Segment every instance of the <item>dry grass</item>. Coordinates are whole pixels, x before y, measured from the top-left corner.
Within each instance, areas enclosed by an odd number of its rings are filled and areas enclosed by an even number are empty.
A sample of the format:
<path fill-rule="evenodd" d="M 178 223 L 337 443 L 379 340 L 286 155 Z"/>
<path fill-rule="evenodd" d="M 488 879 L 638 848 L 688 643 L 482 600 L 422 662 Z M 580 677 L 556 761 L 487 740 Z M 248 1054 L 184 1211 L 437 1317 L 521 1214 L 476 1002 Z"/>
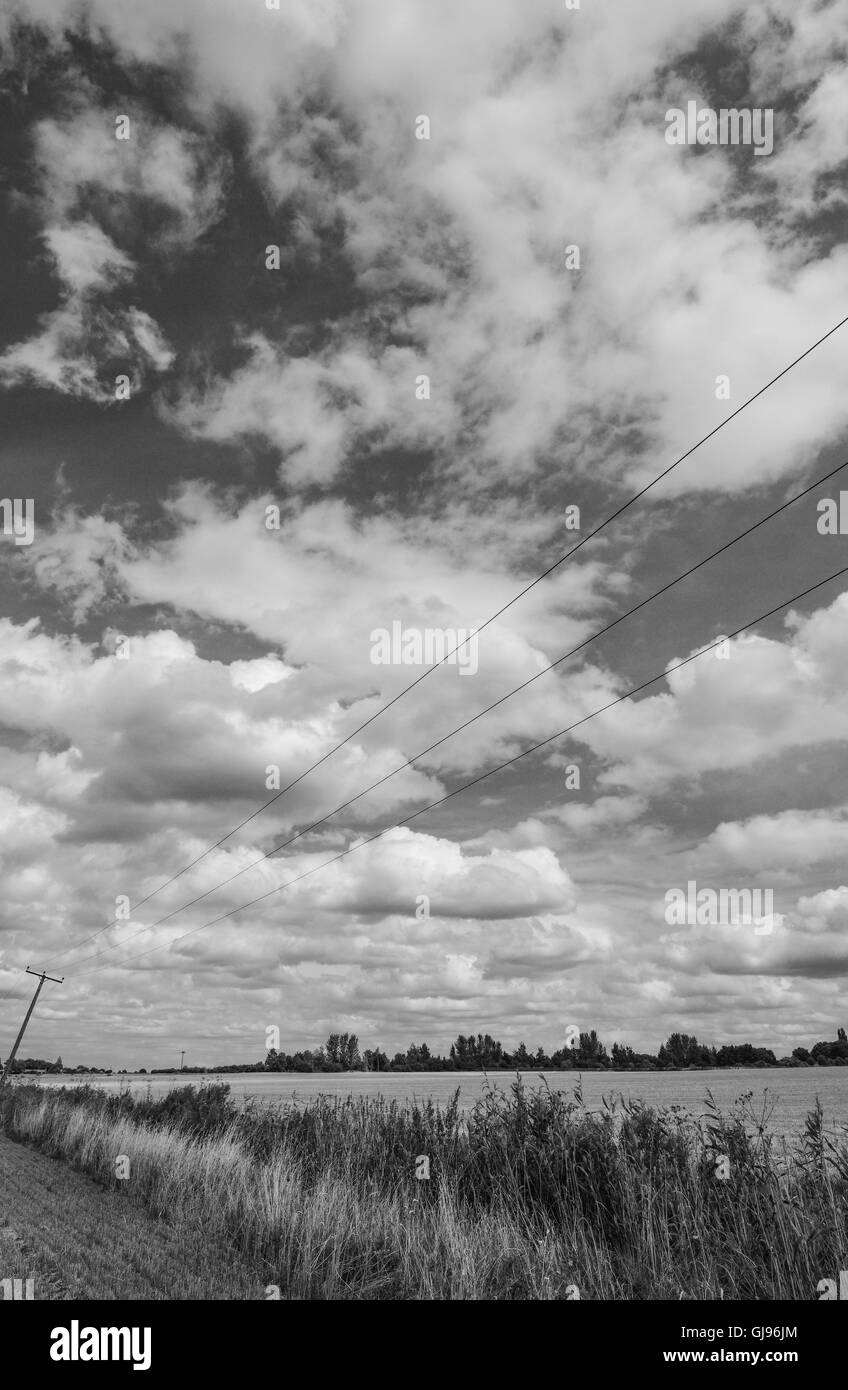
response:
<path fill-rule="evenodd" d="M 848 1266 L 848 1147 L 827 1138 L 817 1111 L 794 1148 L 779 1147 L 745 1107 L 728 1117 L 714 1111 L 705 1125 L 678 1111 L 658 1113 L 634 1104 L 596 1115 L 559 1095 L 528 1095 L 517 1084 L 511 1095 L 491 1093 L 469 1114 L 375 1101 L 318 1101 L 304 1108 L 235 1110 L 224 1087 L 185 1088 L 157 1101 L 18 1086 L 3 1102 L 7 1132 L 67 1161 L 184 1231 L 201 1232 L 211 1249 L 225 1240 L 289 1298 L 426 1299 L 708 1298 L 815 1299 L 817 1282 Z M 422 1153 L 430 1158 L 430 1181 L 415 1180 L 415 1159 Z M 131 1163 L 127 1180 L 115 1179 L 115 1159 L 123 1153 Z M 719 1155 L 729 1158 L 729 1177 L 716 1176 Z"/>
<path fill-rule="evenodd" d="M 0 1136 L 0 1279 L 33 1279 L 35 1301 L 73 1299 L 100 1300 L 126 1299 L 163 1300 L 252 1299 L 263 1298 L 268 1270 L 235 1252 L 231 1241 L 215 1238 L 203 1227 L 182 1227 L 153 1215 L 117 1184 L 108 1189 L 56 1159 Z"/>

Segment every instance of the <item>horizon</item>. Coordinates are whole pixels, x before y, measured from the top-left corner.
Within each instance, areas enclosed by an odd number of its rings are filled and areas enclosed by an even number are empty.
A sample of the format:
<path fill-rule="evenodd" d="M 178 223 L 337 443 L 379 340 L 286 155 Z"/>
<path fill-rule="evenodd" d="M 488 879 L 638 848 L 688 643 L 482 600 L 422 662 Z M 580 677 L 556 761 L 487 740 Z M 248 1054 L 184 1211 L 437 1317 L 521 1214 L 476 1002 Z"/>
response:
<path fill-rule="evenodd" d="M 244 1058 L 237 1062 L 219 1061 L 217 1064 L 197 1061 L 172 1067 L 166 1064 L 160 1067 L 145 1067 L 146 1072 L 157 1071 L 174 1072 L 178 1074 L 183 1071 L 190 1073 L 195 1069 L 205 1069 L 214 1072 L 223 1068 L 244 1065 L 253 1067 L 268 1059 L 271 1052 L 292 1057 L 305 1052 L 315 1053 L 325 1051 L 327 1038 L 323 1042 L 312 1044 L 285 1046 L 282 1039 L 276 1047 L 267 1049 L 263 1057 L 258 1058 L 251 1062 Z M 684 1032 L 683 1037 L 693 1038 L 699 1047 L 716 1052 L 725 1047 L 742 1047 L 749 1046 L 755 1049 L 774 1052 L 777 1063 L 791 1057 L 792 1053 L 778 1055 L 777 1050 L 765 1044 L 746 1039 L 735 1041 L 722 1041 L 710 1042 Z M 506 1055 L 513 1059 L 519 1047 L 524 1043 L 531 1057 L 535 1057 L 540 1046 L 549 1061 L 554 1054 L 568 1047 L 568 1043 L 547 1046 L 543 1043 L 528 1046 L 526 1039 L 520 1039 L 510 1046 L 497 1039 L 491 1041 L 501 1044 Z M 391 1047 L 365 1040 L 356 1038 L 360 1055 L 363 1059 L 366 1052 L 375 1053 L 379 1051 L 391 1063 L 396 1055 L 405 1051 L 407 1055 L 411 1047 L 420 1047 L 421 1043 L 408 1043 L 405 1050 L 400 1046 Z M 598 1039 L 606 1054 L 610 1057 L 614 1043 L 624 1048 L 631 1048 L 637 1058 L 658 1057 L 660 1049 L 666 1046 L 672 1035 L 668 1035 L 655 1050 L 635 1048 L 624 1039 Z M 115 1074 L 124 1068 L 107 1067 L 106 1062 L 78 1062 L 71 1064 L 64 1061 L 61 1050 L 49 1065 L 54 1065 L 61 1058 L 65 1070 L 78 1066 L 98 1067 L 102 1070 L 110 1069 Z M 438 1060 L 448 1060 L 451 1049 L 457 1041 L 456 1037 L 447 1046 L 431 1048 L 431 1056 Z M 819 1038 L 809 1040 L 809 1047 L 804 1043 L 795 1045 L 809 1050 L 818 1043 L 839 1041 L 839 1035 L 845 1030 L 837 1024 L 834 1038 Z M 21 1066 L 25 1060 L 35 1060 L 48 1061 L 48 1058 L 37 1058 L 35 1053 L 28 1053 L 22 1048 L 16 1060 Z M 761 1066 L 770 1064 L 755 1063 L 733 1063 L 728 1066 Z M 684 1069 L 687 1066 L 696 1066 L 701 1069 L 699 1064 L 680 1064 L 679 1068 L 676 1064 L 668 1063 L 674 1069 Z M 129 1074 L 140 1074 L 139 1066 L 125 1068 Z M 474 1040 L 483 1034 L 473 1033 L 466 1036 Z M 609 1065 L 603 1069 L 615 1070 L 619 1069 Z M 361 1067 L 353 1067 L 349 1070 L 359 1070 Z M 4 1060 L 0 1052 L 0 1064 Z M 575 1066 L 573 1070 L 579 1070 L 579 1066 Z M 480 1068 L 469 1069 L 475 1071 Z"/>

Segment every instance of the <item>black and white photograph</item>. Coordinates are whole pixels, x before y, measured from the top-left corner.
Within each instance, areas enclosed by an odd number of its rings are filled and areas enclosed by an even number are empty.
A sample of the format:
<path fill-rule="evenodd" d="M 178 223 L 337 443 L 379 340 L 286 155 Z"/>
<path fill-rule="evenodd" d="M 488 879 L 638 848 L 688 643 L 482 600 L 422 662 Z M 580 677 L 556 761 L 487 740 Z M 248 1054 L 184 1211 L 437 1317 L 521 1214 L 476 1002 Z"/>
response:
<path fill-rule="evenodd" d="M 805 1363 L 800 1306 L 848 1297 L 848 0 L 1 0 L 0 41 L 0 1297 L 0 1331 L 52 1304 L 35 1355 L 48 1378 L 98 1363 L 164 1372 L 155 1319 L 166 1304 L 561 1302 L 556 1333 L 616 1339 L 613 1306 L 664 1305 L 643 1328 L 653 1362 Z M 279 1338 L 292 1319 L 267 1307 L 249 1316 Z"/>

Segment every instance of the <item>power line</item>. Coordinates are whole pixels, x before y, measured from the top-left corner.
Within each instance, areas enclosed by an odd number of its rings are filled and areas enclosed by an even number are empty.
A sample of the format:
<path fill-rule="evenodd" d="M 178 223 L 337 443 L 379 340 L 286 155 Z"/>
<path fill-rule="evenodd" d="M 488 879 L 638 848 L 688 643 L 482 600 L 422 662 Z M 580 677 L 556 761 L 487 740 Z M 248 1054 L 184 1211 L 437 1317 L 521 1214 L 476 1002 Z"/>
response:
<path fill-rule="evenodd" d="M 673 471 L 848 322 L 847 314 L 677 459 L 529 583 L 438 661 L 428 668 L 283 788 L 238 823 L 223 836 L 132 906 L 137 910 L 194 867 L 301 782 L 402 699 L 451 657 L 581 549 Z M 66 949 L 74 950 L 96 937 L 99 932 Z M 119 924 L 120 919 L 114 919 L 101 932 Z M 64 951 L 48 959 L 47 964 L 68 952 Z"/>
<path fill-rule="evenodd" d="M 828 481 L 848 465 L 846 460 L 676 577 L 513 689 L 424 749 L 420 750 L 392 771 L 374 782 L 360 792 L 207 890 L 134 933 L 122 943 L 113 943 L 106 948 L 113 949 L 165 923 L 198 903 L 324 824 L 335 815 L 352 805 L 492 711 L 604 635 L 637 612 L 674 587 Z M 111 924 L 50 959 L 55 960 L 111 930 Z M 100 952 L 93 952 L 76 962 L 77 967 L 97 956 Z"/>
<path fill-rule="evenodd" d="M 184 939 L 234 916 L 341 860 L 392 831 L 405 825 L 525 758 L 667 677 L 673 672 L 700 658 L 719 646 L 726 640 L 731 640 L 848 572 L 846 566 L 739 627 L 691 656 L 676 663 L 567 727 L 558 731 L 424 807 L 367 838 L 358 841 L 340 853 L 245 903 L 184 933 L 170 942 L 155 946 L 124 961 L 115 963 L 115 968 L 127 965 L 166 947 L 170 948 Z M 79 974 L 81 979 L 114 967 L 110 963 Z"/>

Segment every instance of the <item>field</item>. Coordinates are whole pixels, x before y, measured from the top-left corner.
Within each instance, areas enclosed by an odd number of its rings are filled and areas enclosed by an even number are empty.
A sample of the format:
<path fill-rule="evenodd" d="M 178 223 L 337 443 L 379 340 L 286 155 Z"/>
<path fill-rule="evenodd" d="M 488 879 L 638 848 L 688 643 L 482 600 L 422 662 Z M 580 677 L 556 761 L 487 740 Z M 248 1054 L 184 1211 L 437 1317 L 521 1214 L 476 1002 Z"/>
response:
<path fill-rule="evenodd" d="M 818 1283 L 848 1266 L 848 1129 L 834 1136 L 816 1108 L 791 1141 L 771 1133 L 748 1101 L 724 1111 L 707 1103 L 702 1117 L 632 1101 L 599 1110 L 588 1109 L 580 1097 L 515 1085 L 507 1090 L 490 1089 L 469 1110 L 368 1097 L 316 1098 L 303 1105 L 234 1104 L 226 1086 L 182 1087 L 150 1098 L 95 1088 L 13 1086 L 2 1097 L 1 1210 L 22 1212 L 18 1233 L 34 1262 L 24 1273 L 54 1270 L 55 1288 L 87 1288 L 86 1297 L 136 1297 L 140 1288 L 156 1288 L 158 1298 L 214 1297 L 223 1282 L 228 1298 L 354 1299 L 816 1299 Z"/>
<path fill-rule="evenodd" d="M 694 1114 L 703 1114 L 708 1090 L 723 1109 L 730 1109 L 742 1093 L 751 1091 L 757 1106 L 768 1100 L 770 1131 L 788 1137 L 802 1130 L 806 1114 L 820 1098 L 828 1126 L 848 1121 L 848 1067 L 639 1072 L 592 1071 L 581 1074 L 582 1093 L 587 1109 L 602 1111 L 605 1098 L 621 1096 L 660 1107 L 683 1106 Z M 515 1072 L 475 1072 L 433 1073 L 245 1073 L 209 1074 L 204 1078 L 168 1074 L 83 1077 L 79 1082 L 68 1076 L 40 1076 L 39 1085 L 92 1085 L 114 1093 L 129 1087 L 136 1096 L 161 1095 L 191 1079 L 193 1084 L 228 1083 L 232 1097 L 307 1103 L 320 1095 L 364 1097 L 384 1096 L 387 1100 L 448 1103 L 459 1087 L 459 1108 L 470 1109 L 491 1086 L 508 1091 L 515 1078 Z M 575 1085 L 575 1072 L 547 1071 L 543 1079 L 538 1072 L 523 1074 L 522 1079 L 529 1092 L 547 1087 L 570 1095 Z"/>

